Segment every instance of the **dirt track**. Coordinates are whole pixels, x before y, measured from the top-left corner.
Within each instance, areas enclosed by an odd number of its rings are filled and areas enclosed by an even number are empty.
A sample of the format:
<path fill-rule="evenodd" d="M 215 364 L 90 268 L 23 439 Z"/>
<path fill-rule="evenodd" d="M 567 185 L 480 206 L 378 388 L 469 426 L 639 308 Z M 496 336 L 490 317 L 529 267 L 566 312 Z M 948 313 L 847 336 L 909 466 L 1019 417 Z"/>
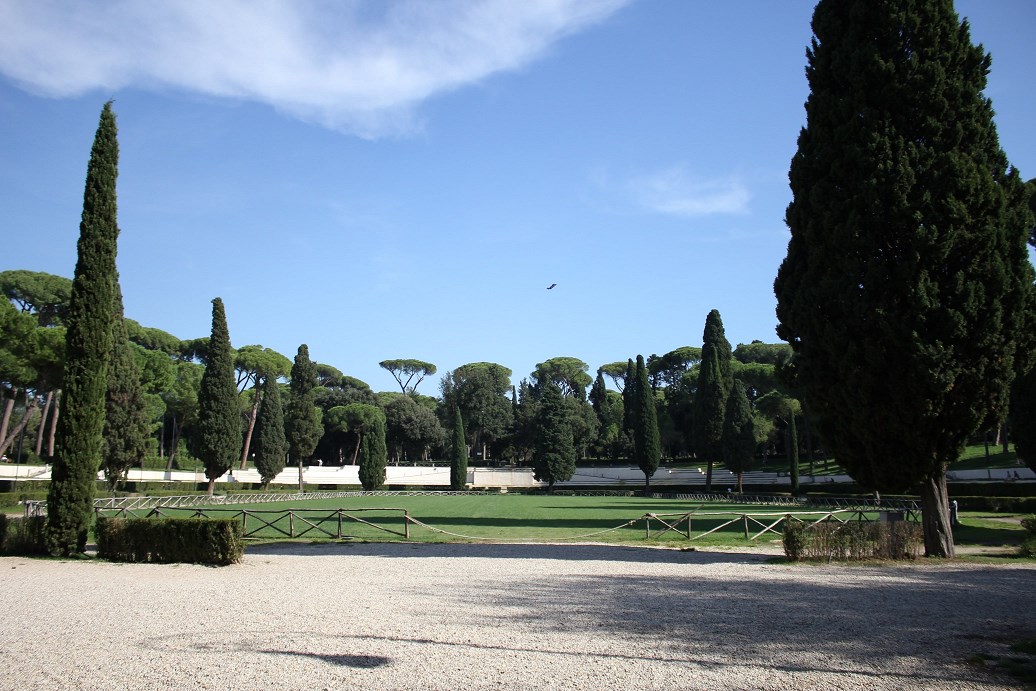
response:
<path fill-rule="evenodd" d="M 6 604 L 0 631 L 0 688 L 378 688 L 448 688 L 929 689 L 1012 689 L 1012 683 L 965 662 L 976 653 L 1006 654 L 1006 641 L 1035 637 L 1031 601 L 1036 568 L 929 564 L 883 567 L 795 566 L 769 563 L 766 556 L 587 545 L 276 545 L 250 549 L 242 564 L 229 567 L 122 565 L 95 562 L 0 558 Z"/>

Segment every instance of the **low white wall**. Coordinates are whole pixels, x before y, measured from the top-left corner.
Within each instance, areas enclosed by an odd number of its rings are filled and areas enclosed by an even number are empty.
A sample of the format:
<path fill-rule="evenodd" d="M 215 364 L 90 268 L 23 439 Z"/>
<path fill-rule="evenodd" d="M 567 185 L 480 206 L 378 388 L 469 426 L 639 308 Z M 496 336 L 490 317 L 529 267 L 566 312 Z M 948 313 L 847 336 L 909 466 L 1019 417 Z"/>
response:
<path fill-rule="evenodd" d="M 644 474 L 637 467 L 579 467 L 570 481 L 557 483 L 556 487 L 575 486 L 614 486 L 643 487 Z M 475 488 L 538 487 L 544 484 L 535 480 L 531 468 L 487 468 L 477 467 L 468 470 L 468 485 Z M 388 466 L 386 484 L 437 487 L 450 487 L 450 468 L 446 466 L 425 467 L 403 466 Z M 311 485 L 359 485 L 358 466 L 308 466 L 303 469 L 304 483 Z M 1000 481 L 1036 481 L 1036 473 L 1025 467 L 1010 469 L 954 471 L 947 474 L 949 482 Z M 651 480 L 652 487 L 705 485 L 705 472 L 696 468 L 663 468 L 654 473 Z M 206 479 L 203 472 L 130 469 L 128 479 L 132 482 L 172 482 L 205 483 Z M 50 467 L 0 464 L 0 480 L 50 480 Z M 231 471 L 216 481 L 228 489 L 235 484 L 261 482 L 259 474 L 255 469 Z M 744 484 L 764 484 L 789 485 L 791 480 L 785 473 L 753 472 L 744 475 Z M 298 467 L 290 467 L 281 472 L 271 484 L 296 487 L 300 481 Z M 726 471 L 715 471 L 712 486 L 721 492 L 726 487 L 736 487 L 737 476 Z M 800 476 L 800 482 L 805 485 L 852 481 L 848 475 L 830 476 Z"/>

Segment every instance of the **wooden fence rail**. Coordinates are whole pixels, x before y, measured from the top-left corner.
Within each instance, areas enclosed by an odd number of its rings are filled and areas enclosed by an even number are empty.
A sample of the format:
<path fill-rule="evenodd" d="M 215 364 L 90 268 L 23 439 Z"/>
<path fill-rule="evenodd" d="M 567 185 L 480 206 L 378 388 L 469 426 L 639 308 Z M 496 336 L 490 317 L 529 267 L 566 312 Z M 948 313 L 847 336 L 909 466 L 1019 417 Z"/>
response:
<path fill-rule="evenodd" d="M 148 518 L 179 517 L 228 518 L 241 521 L 244 538 L 258 538 L 263 530 L 274 533 L 274 539 L 278 536 L 290 539 L 304 537 L 310 533 L 335 539 L 341 539 L 348 536 L 343 531 L 343 524 L 347 521 L 363 524 L 378 530 L 399 536 L 409 541 L 411 519 L 407 509 L 393 507 L 338 509 L 318 512 L 312 509 L 257 510 L 209 507 L 197 507 L 188 513 L 182 508 L 161 506 L 145 510 L 130 508 L 98 508 L 94 510 L 99 515 L 119 517 Z M 352 514 L 361 512 L 399 512 L 402 519 L 402 530 L 395 530 Z M 330 529 L 324 526 L 329 522 L 334 526 Z M 261 537 L 270 538 L 270 534 Z"/>
<path fill-rule="evenodd" d="M 836 521 L 844 524 L 850 520 L 865 521 L 874 520 L 867 515 L 878 513 L 878 520 L 888 520 L 889 516 L 884 514 L 894 513 L 894 520 L 920 521 L 919 512 L 908 510 L 889 512 L 861 509 L 841 509 L 832 511 L 773 513 L 749 513 L 733 514 L 726 512 L 648 513 L 642 517 L 645 524 L 645 539 L 657 538 L 662 535 L 669 532 L 684 534 L 688 540 L 696 540 L 740 522 L 745 539 L 753 541 L 768 533 L 782 535 L 778 527 L 789 521 L 808 522 L 808 528 L 824 522 Z M 697 535 L 692 535 L 692 520 L 697 519 L 714 519 L 718 517 L 730 519 Z M 652 521 L 660 523 L 661 527 L 652 534 Z M 753 525 L 762 529 L 753 535 L 751 529 Z M 760 519 L 776 519 L 767 522 Z M 686 527 L 682 531 L 680 525 Z"/>

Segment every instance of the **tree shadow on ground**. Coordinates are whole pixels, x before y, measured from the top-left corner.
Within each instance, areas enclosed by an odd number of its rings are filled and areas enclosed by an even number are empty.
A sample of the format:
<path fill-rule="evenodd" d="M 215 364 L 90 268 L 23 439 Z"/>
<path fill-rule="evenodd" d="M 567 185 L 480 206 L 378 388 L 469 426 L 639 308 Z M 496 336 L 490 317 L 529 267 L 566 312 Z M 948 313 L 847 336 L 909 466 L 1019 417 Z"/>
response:
<path fill-rule="evenodd" d="M 247 546 L 247 556 L 320 556 L 411 558 L 444 558 L 540 559 L 574 561 L 600 561 L 646 563 L 695 564 L 733 564 L 762 563 L 774 559 L 774 554 L 766 554 L 710 552 L 685 549 L 597 544 L 541 544 L 423 543 L 315 543 L 278 542 Z"/>

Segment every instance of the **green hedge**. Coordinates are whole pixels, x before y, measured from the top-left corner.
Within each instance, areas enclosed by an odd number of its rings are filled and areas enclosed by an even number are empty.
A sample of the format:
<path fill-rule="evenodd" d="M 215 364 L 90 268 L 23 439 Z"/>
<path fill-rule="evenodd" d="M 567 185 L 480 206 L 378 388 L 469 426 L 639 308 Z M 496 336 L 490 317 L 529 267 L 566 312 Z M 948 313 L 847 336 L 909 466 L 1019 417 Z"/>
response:
<path fill-rule="evenodd" d="M 27 518 L 7 515 L 0 513 L 0 554 L 9 555 L 46 555 L 46 516 L 37 516 Z"/>
<path fill-rule="evenodd" d="M 1036 497 L 990 496 L 951 496 L 950 499 L 957 502 L 959 511 L 984 511 L 1010 513 L 1036 513 Z"/>
<path fill-rule="evenodd" d="M 783 543 L 786 557 L 791 561 L 806 560 L 828 560 L 847 561 L 877 559 L 914 559 L 919 556 L 923 542 L 921 524 L 909 521 L 873 522 L 860 521 L 843 523 L 836 521 L 809 524 L 789 520 L 784 524 Z"/>
<path fill-rule="evenodd" d="M 226 565 L 239 562 L 243 554 L 242 526 L 239 522 L 222 519 L 184 518 L 150 519 L 131 519 L 98 517 L 96 527 L 98 556 L 112 561 L 166 563 L 191 563 Z"/>

